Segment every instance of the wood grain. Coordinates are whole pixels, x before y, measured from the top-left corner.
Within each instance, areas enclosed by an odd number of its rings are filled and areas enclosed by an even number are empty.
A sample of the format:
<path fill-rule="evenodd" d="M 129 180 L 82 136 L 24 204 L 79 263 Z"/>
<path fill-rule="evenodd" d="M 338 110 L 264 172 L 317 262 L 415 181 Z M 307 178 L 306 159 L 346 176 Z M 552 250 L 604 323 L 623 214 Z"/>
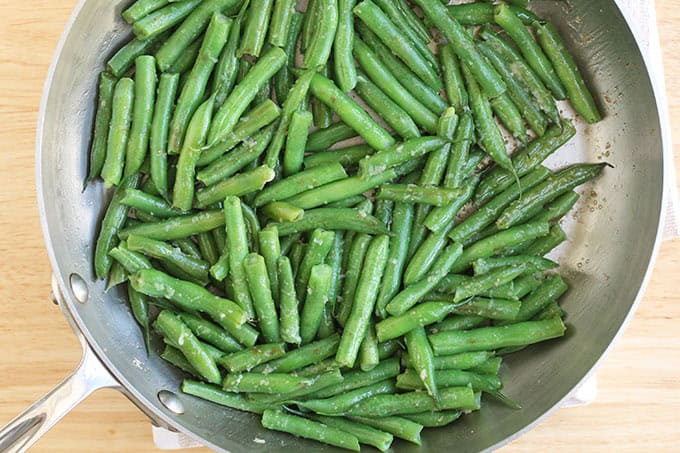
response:
<path fill-rule="evenodd" d="M 34 175 L 34 132 L 41 91 L 51 56 L 76 0 L 0 0 L 0 206 L 0 347 L 4 354 L 0 368 L 0 425 L 5 423 L 48 390 L 74 367 L 79 359 L 79 347 L 60 312 L 49 300 L 50 268 L 43 244 L 35 198 Z M 630 327 L 598 372 L 598 397 L 596 402 L 586 407 L 559 410 L 537 428 L 505 448 L 506 452 L 539 451 L 676 451 L 680 442 L 680 359 L 680 295 L 677 282 L 680 271 L 680 240 L 664 243 L 645 297 Z M 149 425 L 143 415 L 118 393 L 102 390 L 72 412 L 39 442 L 34 451 L 66 452 L 83 451 L 113 452 L 154 450 Z M 680 61 L 676 58 L 680 51 L 680 4 L 675 0 L 657 0 L 672 125 L 680 129 Z M 680 157 L 680 134 L 676 134 L 674 144 L 676 156 Z M 676 168 L 680 169 L 680 162 L 676 157 Z"/>

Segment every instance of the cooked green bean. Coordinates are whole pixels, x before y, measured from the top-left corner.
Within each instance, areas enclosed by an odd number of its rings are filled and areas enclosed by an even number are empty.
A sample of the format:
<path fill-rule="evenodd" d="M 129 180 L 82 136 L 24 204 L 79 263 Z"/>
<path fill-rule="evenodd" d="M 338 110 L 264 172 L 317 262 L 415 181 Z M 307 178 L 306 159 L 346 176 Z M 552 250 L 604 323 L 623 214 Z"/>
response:
<path fill-rule="evenodd" d="M 522 221 L 526 220 L 526 212 L 531 210 L 535 206 L 541 206 L 546 203 L 553 200 L 557 197 L 594 178 L 599 175 L 603 168 L 609 164 L 601 163 L 599 164 L 579 164 L 573 165 L 557 173 L 551 178 L 525 192 L 521 199 L 515 201 L 506 208 L 496 221 L 497 226 L 502 229 L 508 228 L 517 224 Z"/>
<path fill-rule="evenodd" d="M 208 280 L 208 265 L 205 261 L 199 260 L 183 253 L 178 249 L 171 246 L 164 242 L 151 239 L 140 236 L 132 235 L 127 238 L 127 248 L 132 251 L 140 252 L 150 257 L 171 263 L 180 269 L 194 280 L 202 284 L 207 284 Z"/>
<path fill-rule="evenodd" d="M 109 253 L 118 243 L 118 235 L 120 230 L 125 223 L 128 212 L 128 207 L 120 202 L 126 189 L 136 187 L 140 179 L 139 175 L 135 175 L 123 179 L 117 188 L 103 218 L 95 246 L 94 261 L 95 274 L 98 279 L 104 279 L 108 274 L 113 262 Z"/>
<path fill-rule="evenodd" d="M 341 325 L 344 326 L 351 312 L 354 303 L 357 284 L 363 269 L 363 264 L 368 246 L 372 238 L 367 234 L 356 234 L 353 238 L 348 254 L 347 261 L 345 265 L 345 278 L 343 288 L 341 303 L 336 309 L 336 318 Z"/>
<path fill-rule="evenodd" d="M 368 371 L 374 368 L 378 364 L 380 360 L 377 340 L 376 336 L 374 323 L 371 321 L 366 329 L 366 333 L 361 343 L 358 356 L 361 370 Z"/>
<path fill-rule="evenodd" d="M 449 104 L 453 106 L 457 112 L 463 112 L 468 105 L 469 101 L 468 95 L 462 75 L 459 62 L 451 45 L 440 45 L 438 48 L 445 88 L 446 93 Z"/>
<path fill-rule="evenodd" d="M 559 33 L 553 24 L 549 22 L 543 23 L 536 21 L 533 23 L 539 43 L 550 61 L 559 79 L 565 88 L 567 96 L 578 113 L 589 123 L 595 123 L 601 120 L 602 116 L 575 62 L 563 42 Z"/>
<path fill-rule="evenodd" d="M 432 334 L 433 333 L 443 332 L 451 330 L 464 330 L 476 327 L 485 322 L 487 319 L 480 316 L 452 316 L 432 326 L 428 329 L 428 333 Z"/>
<path fill-rule="evenodd" d="M 211 383 L 216 384 L 221 382 L 221 375 L 215 362 L 202 347 L 199 341 L 188 327 L 177 317 L 169 311 L 164 310 L 159 313 L 154 323 L 154 327 L 177 346 L 195 370 L 206 380 Z"/>
<path fill-rule="evenodd" d="M 218 360 L 218 364 L 224 366 L 229 372 L 234 373 L 248 371 L 256 366 L 267 362 L 282 356 L 286 352 L 283 343 L 266 344 L 257 345 L 250 348 L 235 352 L 227 355 Z"/>
<path fill-rule="evenodd" d="M 354 101 L 337 87 L 333 82 L 319 74 L 315 74 L 312 79 L 310 86 L 310 90 L 312 94 L 332 109 L 339 116 L 342 121 L 354 130 L 365 139 L 368 144 L 374 148 L 380 150 L 385 149 L 394 144 L 394 140 L 385 129 L 373 120 L 373 118 Z"/>
<path fill-rule="evenodd" d="M 366 156 L 374 151 L 367 145 L 361 144 L 363 145 L 356 145 L 323 152 L 318 152 L 304 157 L 304 165 L 306 169 L 330 163 L 338 163 L 344 166 L 350 166 L 357 163 Z"/>
<path fill-rule="evenodd" d="M 415 375 L 419 382 L 424 386 L 428 393 L 435 401 L 438 405 L 441 401 L 439 394 L 438 386 L 447 386 L 447 382 L 438 383 L 439 379 L 435 376 L 434 365 L 434 355 L 427 338 L 426 333 L 422 325 L 414 328 L 406 334 L 404 338 L 411 361 L 415 371 Z M 397 377 L 397 384 L 399 384 L 399 377 Z"/>
<path fill-rule="evenodd" d="M 471 112 L 464 112 L 460 117 L 453 140 L 443 185 L 448 188 L 460 188 L 466 175 L 465 168 L 470 148 L 474 140 L 474 122 Z"/>
<path fill-rule="evenodd" d="M 130 274 L 135 273 L 142 269 L 151 269 L 152 267 L 151 262 L 143 254 L 129 250 L 126 243 L 125 245 L 122 241 L 118 246 L 113 248 L 109 253 L 109 255 L 122 265 L 125 270 Z"/>
<path fill-rule="evenodd" d="M 433 378 L 437 385 L 443 388 L 449 387 L 466 386 L 471 386 L 474 391 L 479 391 L 492 392 L 501 389 L 501 381 L 496 375 L 482 375 L 471 372 L 454 369 L 433 371 Z M 424 389 L 425 387 L 416 370 L 407 370 L 402 374 L 397 377 L 397 388 L 405 390 L 415 390 Z"/>
<path fill-rule="evenodd" d="M 263 207 L 261 212 L 265 216 L 277 222 L 294 221 L 301 219 L 304 215 L 304 210 L 284 202 L 271 202 Z"/>
<path fill-rule="evenodd" d="M 125 156 L 133 114 L 135 91 L 135 82 L 129 78 L 122 78 L 116 84 L 112 100 L 112 115 L 109 128 L 106 149 L 106 156 L 101 171 L 101 176 L 105 183 L 105 187 L 117 186 L 120 182 L 123 175 L 123 171 Z"/>
<path fill-rule="evenodd" d="M 455 189 L 451 189 L 459 192 L 460 194 L 456 199 L 449 203 L 431 210 L 424 219 L 423 224 L 428 229 L 434 233 L 439 234 L 445 234 L 453 225 L 454 220 L 463 207 L 472 199 L 480 177 L 475 177 L 470 178 L 463 183 L 462 187 Z"/>
<path fill-rule="evenodd" d="M 125 190 L 123 197 L 122 197 L 120 202 L 139 211 L 140 210 L 161 218 L 173 217 L 184 214 L 186 213 L 174 208 L 164 200 L 134 188 L 130 188 Z"/>
<path fill-rule="evenodd" d="M 276 272 L 279 289 L 278 297 L 280 314 L 280 333 L 281 339 L 287 343 L 297 344 L 301 343 L 300 332 L 299 305 L 294 286 L 293 274 L 289 259 L 285 256 L 281 256 L 277 259 L 276 266 Z"/>
<path fill-rule="evenodd" d="M 138 2 L 127 10 L 123 12 L 123 18 L 133 24 L 132 30 L 139 39 L 146 39 L 168 30 L 179 23 L 195 9 L 202 0 L 192 0 L 179 2 L 171 4 L 166 0 L 161 8 L 155 7 L 151 11 L 147 10 L 145 14 L 140 15 L 142 12 L 136 8 L 140 2 Z M 134 20 L 128 20 L 134 16 L 138 18 Z M 149 2 L 143 2 L 148 4 Z"/>
<path fill-rule="evenodd" d="M 284 48 L 287 40 L 291 22 L 295 12 L 296 0 L 275 0 L 274 2 L 269 29 L 269 43 L 273 46 Z"/>
<path fill-rule="evenodd" d="M 107 72 L 102 71 L 99 76 L 97 106 L 93 129 L 93 136 L 90 149 L 89 171 L 88 176 L 85 182 L 85 187 L 90 182 L 100 175 L 106 156 L 109 127 L 112 117 L 112 111 L 113 107 L 112 102 L 117 79 Z"/>
<path fill-rule="evenodd" d="M 137 0 L 130 6 L 125 9 L 121 14 L 124 20 L 130 24 L 133 24 L 151 13 L 165 6 L 169 3 L 169 0 Z"/>
<path fill-rule="evenodd" d="M 481 364 L 476 367 L 469 370 L 469 371 L 480 374 L 492 375 L 496 375 L 499 373 L 500 367 L 502 363 L 502 357 L 492 357 L 485 362 Z"/>
<path fill-rule="evenodd" d="M 418 423 L 426 427 L 440 427 L 445 426 L 457 420 L 463 414 L 458 411 L 431 411 L 429 412 L 425 412 L 414 414 L 403 414 L 402 417 L 414 422 Z"/>
<path fill-rule="evenodd" d="M 347 372 L 344 376 L 344 380 L 339 384 L 326 388 L 308 396 L 315 399 L 323 399 L 346 394 L 351 391 L 364 387 L 375 384 L 394 377 L 400 373 L 399 360 L 395 358 L 381 361 L 376 367 L 368 371 L 357 370 Z"/>
<path fill-rule="evenodd" d="M 339 429 L 331 427 L 325 424 L 300 417 L 287 414 L 281 411 L 265 410 L 262 419 L 262 424 L 265 428 L 289 433 L 301 437 L 319 441 L 320 442 L 354 451 L 359 451 L 360 449 L 357 437 Z"/>
<path fill-rule="evenodd" d="M 304 51 L 304 58 L 303 67 L 308 68 L 313 68 L 326 65 L 330 56 L 336 34 L 339 19 L 338 0 L 315 0 L 315 11 L 316 15 L 310 39 Z"/>
<path fill-rule="evenodd" d="M 448 331 L 430 335 L 429 340 L 436 355 L 447 355 L 470 351 L 491 350 L 506 347 L 524 346 L 562 336 L 566 329 L 560 318 L 554 318 L 542 321 L 527 321 L 505 326 L 487 327 L 472 330 Z"/>
<path fill-rule="evenodd" d="M 254 206 L 259 207 L 274 201 L 278 201 L 288 199 L 311 189 L 328 184 L 335 181 L 341 180 L 347 177 L 347 173 L 339 163 L 334 162 L 309 169 L 283 179 L 267 186 L 266 188 L 259 192 L 254 201 Z"/>
<path fill-rule="evenodd" d="M 333 45 L 333 58 L 335 78 L 341 91 L 347 92 L 355 88 L 357 81 L 357 74 L 353 59 L 352 52 L 354 36 L 354 20 L 352 10 L 356 4 L 356 0 L 338 0 L 338 24 Z"/>
<path fill-rule="evenodd" d="M 514 322 L 526 321 L 532 318 L 536 315 L 551 302 L 556 300 L 567 291 L 568 287 L 562 278 L 558 275 L 552 275 L 540 286 L 531 292 L 527 297 L 522 300 L 521 307 L 517 316 Z"/>
<path fill-rule="evenodd" d="M 329 204 L 329 203 L 342 200 L 349 197 L 363 193 L 395 178 L 397 174 L 391 169 L 383 171 L 381 174 L 365 178 L 361 176 L 355 176 L 337 180 L 316 188 L 310 189 L 284 200 L 288 203 L 306 210 Z M 313 169 L 307 171 L 313 171 Z"/>
<path fill-rule="evenodd" d="M 254 99 L 259 89 L 266 84 L 277 71 L 285 64 L 286 54 L 281 48 L 273 47 L 263 55 L 246 75 L 242 81 L 237 84 L 213 118 L 208 136 L 208 145 L 213 146 L 225 139 L 232 130 L 247 107 Z"/>
<path fill-rule="evenodd" d="M 493 111 L 496 115 L 499 121 L 520 143 L 525 144 L 527 143 L 527 134 L 522 115 L 519 109 L 507 93 L 505 93 L 493 99 L 490 102 Z"/>
<path fill-rule="evenodd" d="M 283 173 L 287 176 L 300 172 L 303 163 L 305 148 L 313 118 L 311 112 L 306 111 L 298 111 L 294 112 L 291 118 L 287 136 L 285 149 L 282 163 Z"/>
<path fill-rule="evenodd" d="M 327 149 L 339 142 L 359 136 L 353 128 L 341 122 L 339 122 L 332 125 L 327 128 L 318 130 L 310 134 L 307 144 L 306 151 L 311 152 L 319 151 Z"/>
<path fill-rule="evenodd" d="M 240 46 L 236 54 L 239 58 L 244 55 L 251 55 L 258 58 L 264 45 L 269 25 L 274 0 L 261 0 L 250 3 L 244 24 Z"/>
<path fill-rule="evenodd" d="M 467 26 L 482 25 L 494 22 L 494 7 L 493 3 L 477 2 L 472 3 L 449 5 L 447 8 L 450 14 L 462 25 Z M 531 25 L 534 20 L 539 20 L 538 16 L 522 7 L 514 5 L 509 5 L 509 9 L 526 25 Z"/>
<path fill-rule="evenodd" d="M 274 373 L 288 373 L 292 371 L 298 370 L 304 367 L 321 361 L 334 355 L 337 350 L 340 338 L 338 334 L 335 334 L 330 337 L 307 344 L 288 352 L 282 357 L 255 368 L 254 371 L 265 374 Z"/>
<path fill-rule="evenodd" d="M 358 422 L 353 421 L 340 417 L 331 417 L 320 415 L 316 415 L 312 417 L 325 425 L 333 427 L 356 437 L 361 444 L 365 444 L 373 446 L 381 451 L 388 451 L 393 441 L 393 435 Z"/>
<path fill-rule="evenodd" d="M 427 204 L 437 206 L 449 204 L 458 199 L 465 193 L 462 189 L 445 189 L 433 186 L 419 186 L 411 184 L 388 184 L 380 186 L 375 199 L 382 200 L 389 200 L 407 203 L 412 203 Z"/>
<path fill-rule="evenodd" d="M 554 301 L 547 304 L 547 306 L 531 319 L 534 320 L 542 320 L 549 319 L 555 317 L 564 317 L 564 312 L 560 307 L 557 302 Z"/>
<path fill-rule="evenodd" d="M 260 328 L 264 338 L 267 342 L 274 343 L 280 341 L 278 317 L 272 296 L 264 258 L 256 253 L 251 253 L 245 259 L 242 265 L 247 279 L 248 287 L 252 299 L 252 303 L 258 319 Z"/>
<path fill-rule="evenodd" d="M 435 370 L 447 370 L 451 369 L 468 370 L 481 365 L 494 356 L 493 352 L 487 351 L 478 351 L 476 352 L 469 352 L 452 355 L 435 357 L 433 361 Z M 412 368 L 409 353 L 404 353 L 401 358 L 403 367 Z"/>
<path fill-rule="evenodd" d="M 244 265 L 244 261 L 248 255 L 248 243 L 246 227 L 241 202 L 236 196 L 229 196 L 224 200 L 223 216 L 225 221 L 227 236 L 227 245 L 229 252 L 229 264 L 231 281 L 233 285 L 237 303 L 245 310 L 249 317 L 254 317 L 255 313 L 249 288 L 249 284 Z"/>
<path fill-rule="evenodd" d="M 413 413 L 413 411 L 429 411 L 440 409 L 478 410 L 480 406 L 479 396 L 469 387 L 448 387 L 440 390 L 440 400 L 439 404 L 426 393 L 417 391 L 398 394 L 378 395 L 365 399 L 353 406 L 347 413 L 348 415 L 368 417 L 381 417 Z"/>
<path fill-rule="evenodd" d="M 182 392 L 204 399 L 223 406 L 248 412 L 260 414 L 265 410 L 269 408 L 276 407 L 276 405 L 264 404 L 251 401 L 240 394 L 226 392 L 215 386 L 201 382 L 189 380 L 184 380 L 182 384 Z"/>
<path fill-rule="evenodd" d="M 210 322 L 195 315 L 184 312 L 177 315 L 192 331 L 200 339 L 216 347 L 225 353 L 235 352 L 243 349 L 239 342 L 231 336 L 220 327 Z"/>
<path fill-rule="evenodd" d="M 307 292 L 310 275 L 313 267 L 319 264 L 323 264 L 333 245 L 335 234 L 333 231 L 326 231 L 322 229 L 317 229 L 312 232 L 302 261 L 300 264 L 296 277 L 296 293 L 302 295 L 301 300 L 304 301 L 304 296 Z"/>
<path fill-rule="evenodd" d="M 308 343 L 312 341 L 316 335 L 318 331 L 325 306 L 328 301 L 328 296 L 330 289 L 332 271 L 331 267 L 325 264 L 317 264 L 312 267 L 309 277 L 309 282 L 306 288 L 307 295 L 300 318 L 300 335 L 303 343 Z M 299 291 L 298 294 L 303 293 Z"/>
<path fill-rule="evenodd" d="M 297 48 L 298 38 L 302 30 L 303 20 L 303 14 L 298 12 L 294 12 L 291 17 L 285 43 L 282 47 L 286 53 L 287 57 L 286 63 L 277 73 L 274 77 L 274 87 L 277 101 L 282 105 L 287 98 L 288 92 L 293 84 L 291 67 L 295 65 L 295 56 Z"/>
<path fill-rule="evenodd" d="M 196 194 L 196 205 L 201 208 L 209 206 L 223 199 L 228 196 L 242 196 L 260 190 L 270 181 L 274 179 L 275 174 L 273 170 L 265 166 L 261 166 L 253 170 L 243 173 L 238 174 L 213 185 L 199 190 Z"/>
<path fill-rule="evenodd" d="M 193 377 L 200 379 L 200 375 L 195 369 L 187 360 L 183 354 L 176 348 L 172 346 L 166 344 L 164 350 L 159 356 L 164 360 L 181 370 L 187 373 Z M 200 384 L 207 386 L 212 385 L 203 383 Z"/>
<path fill-rule="evenodd" d="M 567 239 L 566 234 L 559 225 L 553 225 L 550 229 L 549 234 L 544 237 L 537 239 L 525 248 L 522 252 L 529 255 L 543 256 L 548 253 Z"/>
<path fill-rule="evenodd" d="M 133 234 L 159 240 L 173 240 L 186 238 L 198 233 L 209 231 L 224 225 L 225 221 L 222 212 L 218 210 L 209 210 L 199 212 L 195 214 L 189 214 L 166 219 L 156 222 L 137 225 L 125 228 L 119 231 L 118 235 L 122 240 L 126 239 L 129 235 Z"/>
<path fill-rule="evenodd" d="M 386 341 L 394 338 L 398 338 L 406 334 L 415 328 L 421 326 L 426 326 L 440 321 L 455 310 L 456 305 L 448 302 L 422 302 L 401 315 L 389 317 L 377 323 L 376 328 L 377 336 L 380 341 Z"/>
<path fill-rule="evenodd" d="M 364 260 L 362 274 L 358 281 L 352 304 L 352 309 L 346 323 L 336 355 L 336 360 L 341 364 L 352 367 L 355 361 L 377 299 L 380 282 L 386 265 L 389 242 L 389 236 L 383 235 L 374 238 L 369 245 Z"/>
<path fill-rule="evenodd" d="M 510 320 L 514 320 L 518 315 L 521 304 L 518 300 L 512 300 L 496 298 L 476 297 L 469 298 L 464 302 L 456 301 L 456 296 L 432 294 L 425 297 L 428 300 L 456 304 L 451 311 L 457 315 L 470 316 L 480 316 L 487 319 L 491 319 L 503 321 Z"/>
<path fill-rule="evenodd" d="M 179 79 L 179 74 L 161 74 L 158 89 L 149 138 L 150 175 L 152 181 L 163 198 L 168 199 L 168 176 L 167 145 L 169 126 L 174 107 L 175 97 L 178 89 Z"/>
<path fill-rule="evenodd" d="M 112 288 L 126 281 L 127 277 L 127 272 L 124 268 L 118 261 L 114 261 L 108 276 L 105 292 L 107 292 Z"/>
<path fill-rule="evenodd" d="M 415 138 L 399 143 L 387 149 L 368 156 L 363 159 L 359 162 L 361 176 L 364 178 L 379 176 L 389 172 L 390 168 L 418 158 L 428 153 L 438 149 L 445 145 L 446 141 L 440 137 L 432 136 Z"/>
<path fill-rule="evenodd" d="M 150 53 L 157 43 L 167 37 L 166 32 L 146 39 L 135 38 L 122 47 L 107 61 L 106 66 L 109 72 L 116 78 L 122 77 L 130 68 L 134 63 L 135 59 L 139 56 Z"/>
<path fill-rule="evenodd" d="M 389 417 L 372 417 L 348 416 L 349 419 L 392 434 L 395 436 L 417 445 L 421 445 L 421 439 L 420 434 L 422 430 L 423 426 L 405 418 L 393 416 Z"/>
<path fill-rule="evenodd" d="M 240 393 L 258 393 L 275 394 L 291 392 L 303 388 L 308 387 L 315 383 L 316 379 L 299 377 L 292 374 L 278 373 L 264 374 L 252 372 L 246 373 L 233 373 L 226 376 L 223 383 L 223 389 L 226 391 Z"/>
<path fill-rule="evenodd" d="M 526 264 L 537 271 L 544 271 L 556 268 L 560 265 L 550 260 L 538 256 L 520 255 L 516 256 L 508 257 L 501 257 L 483 258 L 476 260 L 473 264 L 473 268 L 475 275 L 485 274 L 494 269 L 501 267 L 512 266 Z"/>
<path fill-rule="evenodd" d="M 497 24 L 501 26 L 510 37 L 515 41 L 527 62 L 557 99 L 566 99 L 566 94 L 565 89 L 555 71 L 551 63 L 541 49 L 532 36 L 529 30 L 507 5 L 497 5 L 494 11 L 494 19 Z"/>

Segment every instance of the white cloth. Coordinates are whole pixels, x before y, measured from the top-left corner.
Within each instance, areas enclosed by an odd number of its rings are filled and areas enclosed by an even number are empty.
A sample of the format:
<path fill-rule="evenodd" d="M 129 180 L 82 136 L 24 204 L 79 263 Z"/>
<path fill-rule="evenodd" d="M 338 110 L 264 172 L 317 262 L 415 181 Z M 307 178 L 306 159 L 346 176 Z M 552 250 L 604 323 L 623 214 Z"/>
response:
<path fill-rule="evenodd" d="M 662 121 L 668 121 L 664 74 L 655 9 L 653 0 L 616 0 L 633 31 L 649 66 L 652 80 L 661 102 Z M 666 198 L 666 214 L 664 234 L 664 239 L 680 237 L 680 222 L 678 216 L 680 212 L 680 204 L 678 200 L 676 177 L 673 165 L 672 146 L 666 147 L 668 166 L 666 176 L 668 180 Z M 182 433 L 173 432 L 153 426 L 153 439 L 157 448 L 167 450 L 198 447 L 202 445 Z M 573 407 L 589 404 L 595 400 L 597 393 L 597 384 L 596 375 L 592 374 L 582 385 L 575 389 L 567 400 L 563 403 L 563 407 Z M 671 145 L 670 137 L 666 137 L 667 143 Z"/>

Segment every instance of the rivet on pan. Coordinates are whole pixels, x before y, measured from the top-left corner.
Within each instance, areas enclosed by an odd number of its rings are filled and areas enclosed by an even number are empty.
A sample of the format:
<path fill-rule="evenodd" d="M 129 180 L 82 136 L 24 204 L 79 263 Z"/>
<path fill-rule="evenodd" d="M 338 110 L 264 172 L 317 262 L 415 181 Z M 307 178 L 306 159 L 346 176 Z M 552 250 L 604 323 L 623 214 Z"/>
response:
<path fill-rule="evenodd" d="M 83 304 L 87 302 L 88 298 L 89 291 L 87 285 L 84 280 L 80 275 L 74 273 L 70 275 L 69 280 L 72 292 L 77 301 Z"/>
<path fill-rule="evenodd" d="M 176 414 L 184 414 L 184 407 L 182 403 L 176 394 L 170 391 L 166 390 L 161 390 L 158 394 L 159 401 L 164 405 L 167 409 Z"/>

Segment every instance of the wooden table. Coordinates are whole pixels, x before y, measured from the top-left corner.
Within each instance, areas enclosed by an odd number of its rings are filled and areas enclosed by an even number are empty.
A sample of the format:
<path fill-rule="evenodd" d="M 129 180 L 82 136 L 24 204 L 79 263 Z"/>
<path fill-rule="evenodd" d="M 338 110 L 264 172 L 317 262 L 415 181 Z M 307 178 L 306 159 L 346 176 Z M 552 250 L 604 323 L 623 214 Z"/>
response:
<path fill-rule="evenodd" d="M 61 314 L 50 301 L 50 268 L 42 240 L 34 187 L 34 133 L 41 91 L 52 54 L 76 0 L 1 0 L 0 6 L 0 231 L 0 348 L 4 354 L 0 366 L 0 425 L 5 423 L 51 388 L 78 363 L 80 348 Z M 663 244 L 651 283 L 632 323 L 598 372 L 598 396 L 596 402 L 586 407 L 559 410 L 540 426 L 507 447 L 504 451 L 604 451 L 677 450 L 680 442 L 680 292 L 677 285 L 680 272 L 680 239 Z M 148 420 L 120 394 L 108 390 L 97 393 L 73 411 L 37 444 L 35 451 L 99 451 L 103 452 L 154 451 Z M 680 6 L 676 0 L 657 0 L 672 125 L 680 126 L 680 18 Z M 675 133 L 676 168 L 680 169 L 680 134 Z"/>

